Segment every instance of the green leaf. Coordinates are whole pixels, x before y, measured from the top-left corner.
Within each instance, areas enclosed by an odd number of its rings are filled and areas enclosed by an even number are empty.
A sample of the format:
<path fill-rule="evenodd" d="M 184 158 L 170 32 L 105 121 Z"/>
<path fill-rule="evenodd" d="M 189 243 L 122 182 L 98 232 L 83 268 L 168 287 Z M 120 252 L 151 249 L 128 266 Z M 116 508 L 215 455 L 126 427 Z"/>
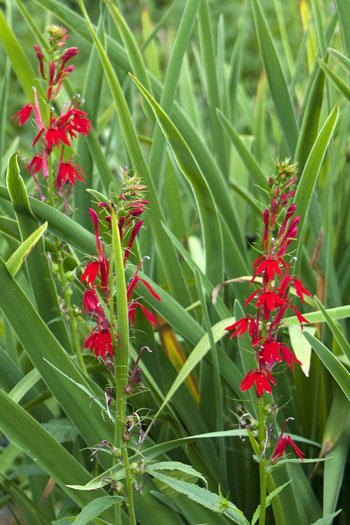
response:
<path fill-rule="evenodd" d="M 12 66 L 20 83 L 21 83 L 26 95 L 29 100 L 33 100 L 33 86 L 35 87 L 38 93 L 39 99 L 44 97 L 44 93 L 37 79 L 37 75 L 35 74 L 21 48 L 14 34 L 8 24 L 1 10 L 0 11 L 0 25 L 1 29 L 0 33 L 0 37 L 6 52 L 11 60 Z"/>
<path fill-rule="evenodd" d="M 319 519 L 315 522 L 314 522 L 310 525 L 331 525 L 333 522 L 334 518 L 342 512 L 341 508 L 340 510 L 331 514 L 329 514 Z"/>
<path fill-rule="evenodd" d="M 109 495 L 95 499 L 85 506 L 84 508 L 76 518 L 73 523 L 76 525 L 89 525 L 90 521 L 97 517 L 103 512 L 108 509 L 113 505 L 123 500 L 122 496 L 113 496 Z"/>
<path fill-rule="evenodd" d="M 340 327 L 331 317 L 320 301 L 318 300 L 317 296 L 314 297 L 315 304 L 321 312 L 328 326 L 332 332 L 344 354 L 350 362 L 350 345 L 343 333 Z"/>
<path fill-rule="evenodd" d="M 41 378 L 39 372 L 34 368 L 24 376 L 13 388 L 9 394 L 9 396 L 14 402 L 19 403 L 26 394 Z"/>
<path fill-rule="evenodd" d="M 318 61 L 321 68 L 339 91 L 346 97 L 349 102 L 350 100 L 350 90 L 348 87 L 337 74 L 333 72 L 333 71 L 324 61 L 319 58 L 318 57 Z"/>
<path fill-rule="evenodd" d="M 38 238 L 36 242 L 36 246 L 26 263 L 35 299 L 39 313 L 45 322 L 49 325 L 53 333 L 67 350 L 71 350 L 71 341 L 65 324 L 63 320 L 62 314 L 57 295 L 56 287 L 51 274 L 47 257 L 44 248 L 43 241 Z M 9 163 L 7 175 L 7 183 L 8 189 L 17 219 L 22 240 L 25 239 L 38 229 L 38 222 L 32 212 L 23 180 L 20 175 L 17 160 L 17 151 L 12 156 Z"/>
<path fill-rule="evenodd" d="M 327 52 L 328 51 L 330 55 L 334 56 L 339 62 L 346 72 L 346 73 L 350 73 L 350 59 L 343 54 L 339 51 L 335 49 L 331 48 L 327 48 Z"/>
<path fill-rule="evenodd" d="M 190 499 L 211 510 L 216 513 L 222 514 L 235 523 L 242 525 L 248 525 L 248 522 L 243 513 L 233 504 L 222 497 L 208 490 L 197 485 L 173 478 L 165 475 L 153 470 L 151 465 L 147 467 L 147 472 L 155 478 L 164 483 L 179 493 L 184 494 Z"/>
<path fill-rule="evenodd" d="M 220 121 L 222 125 L 232 142 L 253 180 L 256 185 L 260 187 L 265 189 L 267 182 L 266 178 L 263 172 L 255 160 L 253 156 L 246 147 L 233 127 L 223 113 L 218 109 L 217 112 Z"/>
<path fill-rule="evenodd" d="M 339 111 L 338 106 L 335 106 L 322 127 L 312 148 L 305 165 L 298 184 L 295 196 L 295 200 L 297 212 L 300 217 L 298 228 L 300 233 L 299 238 L 299 242 L 297 256 L 299 260 L 303 244 L 302 239 L 304 232 L 308 210 L 310 205 L 312 195 L 320 168 L 328 146 L 333 134 L 337 122 Z"/>
<path fill-rule="evenodd" d="M 0 428 L 10 441 L 22 450 L 50 476 L 59 484 L 63 491 L 67 493 L 70 498 L 83 508 L 91 499 L 95 499 L 96 494 L 83 494 L 77 493 L 66 486 L 68 482 L 82 483 L 86 483 L 90 480 L 90 475 L 66 449 L 61 445 L 31 416 L 22 408 L 17 404 L 11 400 L 7 394 L 0 390 Z M 104 493 L 100 491 L 101 496 Z"/>
<path fill-rule="evenodd" d="M 71 420 L 76 425 L 86 442 L 91 445 L 99 442 L 103 439 L 113 440 L 113 425 L 108 421 L 104 420 L 100 407 L 95 403 L 91 404 L 89 396 L 71 381 L 52 369 L 47 360 L 74 381 L 84 385 L 91 393 L 91 397 L 103 398 L 103 391 L 91 381 L 88 383 L 41 318 L 15 280 L 10 276 L 4 263 L 0 258 L 0 280 L 2 284 L 2 292 L 0 296 L 0 307 L 26 352 L 53 394 Z"/>
<path fill-rule="evenodd" d="M 182 274 L 180 265 L 170 241 L 161 227 L 161 223 L 164 219 L 160 204 L 157 196 L 154 184 L 144 159 L 132 121 L 130 113 L 118 79 L 104 49 L 95 32 L 84 6 L 82 0 L 78 0 L 81 9 L 98 52 L 117 111 L 128 153 L 130 157 L 133 168 L 140 174 L 148 188 L 148 192 L 147 197 L 149 201 L 152 212 L 149 216 L 153 234 L 163 266 L 164 271 L 170 288 L 174 296 L 183 303 L 189 303 L 186 283 L 178 277 Z"/>
<path fill-rule="evenodd" d="M 332 449 L 329 459 L 326 463 L 324 469 L 323 503 L 323 513 L 326 515 L 333 512 L 336 508 L 340 491 L 342 487 L 344 479 L 344 472 L 348 456 L 350 437 L 350 422 L 347 418 L 346 426 Z M 349 412 L 347 416 L 348 419 Z M 338 425 L 339 418 L 337 422 Z"/>
<path fill-rule="evenodd" d="M 194 368 L 210 349 L 210 344 L 208 334 L 206 333 L 197 344 L 189 356 L 167 393 L 163 401 L 154 418 L 155 420 L 174 394 Z M 215 342 L 222 338 L 225 333 L 225 329 L 230 321 L 234 321 L 225 319 L 215 324 L 212 328 L 213 337 Z"/>
<path fill-rule="evenodd" d="M 163 461 L 151 464 L 152 471 L 173 470 L 178 470 L 184 473 L 194 477 L 199 478 L 206 484 L 207 483 L 205 477 L 189 465 L 176 461 Z"/>
<path fill-rule="evenodd" d="M 266 509 L 271 503 L 272 499 L 276 496 L 287 486 L 293 481 L 291 480 L 278 487 L 269 494 L 268 495 L 266 499 Z M 251 523 L 251 525 L 255 525 L 255 524 L 258 520 L 260 516 L 260 505 L 259 505 L 254 513 Z"/>
<path fill-rule="evenodd" d="M 298 130 L 293 108 L 286 83 L 278 57 L 267 25 L 258 0 L 252 0 L 252 5 L 260 51 L 263 64 L 267 77 L 270 90 L 282 131 L 284 135 L 290 156 L 293 156 L 297 142 L 298 134 Z"/>
<path fill-rule="evenodd" d="M 350 374 L 346 368 L 342 364 L 338 359 L 326 346 L 313 336 L 309 333 L 305 333 L 304 336 L 308 341 L 311 345 L 315 352 L 338 384 L 350 402 Z"/>
<path fill-rule="evenodd" d="M 46 221 L 43 225 L 38 228 L 22 243 L 20 245 L 7 261 L 6 266 L 10 274 L 11 274 L 13 278 L 21 267 L 25 259 L 47 229 L 48 224 Z"/>
<path fill-rule="evenodd" d="M 326 310 L 329 317 L 334 320 L 338 319 L 342 319 L 350 317 L 350 305 L 345 305 L 347 306 L 342 306 L 328 309 Z M 302 315 L 311 323 L 316 323 L 325 322 L 325 318 L 321 312 L 311 312 Z M 289 326 L 300 325 L 300 323 L 296 316 L 292 316 L 284 319 L 284 326 L 288 327 Z"/>
<path fill-rule="evenodd" d="M 311 346 L 306 340 L 303 336 L 303 333 L 300 328 L 300 322 L 298 326 L 289 326 L 289 330 L 288 330 L 291 342 L 292 347 L 297 358 L 302 364 L 301 367 L 306 377 L 308 377 L 310 368 L 311 356 Z M 314 335 L 316 331 L 315 327 L 304 326 L 303 330 Z"/>
<path fill-rule="evenodd" d="M 178 164 L 180 168 L 192 186 L 196 199 L 202 227 L 203 235 L 203 241 L 206 259 L 206 272 L 209 278 L 213 282 L 221 281 L 222 271 L 222 247 L 219 223 L 214 202 L 207 184 L 200 170 L 196 161 L 184 140 L 172 122 L 150 94 L 135 77 L 131 76 L 137 86 L 153 110 L 159 124 L 173 151 Z M 215 259 L 212 257 L 215 253 Z"/>
<path fill-rule="evenodd" d="M 350 19 L 349 0 L 335 0 L 335 4 L 338 16 L 339 23 L 341 31 L 341 35 L 345 51 L 348 57 L 350 54 Z"/>

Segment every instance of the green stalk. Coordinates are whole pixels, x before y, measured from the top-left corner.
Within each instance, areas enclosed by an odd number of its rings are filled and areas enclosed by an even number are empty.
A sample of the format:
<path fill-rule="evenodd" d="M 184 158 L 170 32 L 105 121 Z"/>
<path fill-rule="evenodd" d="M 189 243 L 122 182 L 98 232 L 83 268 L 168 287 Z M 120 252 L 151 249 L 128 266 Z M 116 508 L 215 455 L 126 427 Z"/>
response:
<path fill-rule="evenodd" d="M 62 255 L 62 251 L 59 247 L 59 242 L 56 237 L 56 245 L 58 260 L 59 276 L 63 292 L 68 315 L 71 332 L 73 347 L 75 352 L 81 369 L 87 376 L 87 372 L 83 358 L 78 336 L 76 320 L 75 316 L 74 311 L 71 304 L 71 299 L 72 292 L 67 279 L 64 269 Z"/>
<path fill-rule="evenodd" d="M 260 494 L 260 510 L 259 525 L 265 525 L 266 509 L 266 461 L 264 456 L 265 442 L 265 424 L 264 401 L 263 396 L 261 396 L 259 402 L 259 467 Z"/>
<path fill-rule="evenodd" d="M 123 450 L 123 455 L 126 477 L 128 509 L 131 524 L 136 525 L 136 521 L 134 508 L 132 484 L 132 478 L 129 465 L 128 454 L 125 444 L 123 444 L 123 433 L 125 428 L 126 416 L 126 398 L 125 387 L 128 383 L 129 339 L 128 304 L 123 259 L 123 254 L 116 211 L 112 209 L 111 217 L 112 231 L 112 245 L 114 257 L 115 277 L 117 297 L 117 311 L 118 313 L 117 326 L 119 341 L 115 354 L 115 361 L 114 372 L 116 392 L 117 416 L 115 419 L 115 446 Z M 120 505 L 117 505 L 116 514 L 117 524 L 121 523 Z M 113 290 L 111 290 L 111 302 L 113 297 Z"/>

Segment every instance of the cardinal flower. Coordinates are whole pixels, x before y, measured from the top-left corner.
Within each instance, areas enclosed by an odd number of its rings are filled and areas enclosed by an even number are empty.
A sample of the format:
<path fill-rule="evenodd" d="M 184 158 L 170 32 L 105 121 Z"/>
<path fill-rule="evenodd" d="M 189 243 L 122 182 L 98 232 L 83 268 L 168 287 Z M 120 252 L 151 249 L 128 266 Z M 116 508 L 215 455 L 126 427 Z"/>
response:
<path fill-rule="evenodd" d="M 100 326 L 96 326 L 92 331 L 89 337 L 84 342 L 83 348 L 89 348 L 90 352 L 94 350 L 96 357 L 101 356 L 103 359 L 107 352 L 111 355 L 113 354 L 113 346 L 112 342 L 111 333 L 108 328 L 101 328 Z"/>
<path fill-rule="evenodd" d="M 242 392 L 250 389 L 255 383 L 258 397 L 262 397 L 261 396 L 265 390 L 268 394 L 272 393 L 270 382 L 274 385 L 276 384 L 275 381 L 270 373 L 267 369 L 262 370 L 252 369 L 245 377 L 241 383 L 240 388 Z"/>
<path fill-rule="evenodd" d="M 301 460 L 302 462 L 304 454 L 297 446 L 289 435 L 284 437 L 283 436 L 287 421 L 284 422 L 283 428 L 276 445 L 274 450 L 270 458 L 273 463 L 276 463 L 277 459 L 282 457 L 283 454 L 285 450 L 287 444 L 291 445 Z"/>

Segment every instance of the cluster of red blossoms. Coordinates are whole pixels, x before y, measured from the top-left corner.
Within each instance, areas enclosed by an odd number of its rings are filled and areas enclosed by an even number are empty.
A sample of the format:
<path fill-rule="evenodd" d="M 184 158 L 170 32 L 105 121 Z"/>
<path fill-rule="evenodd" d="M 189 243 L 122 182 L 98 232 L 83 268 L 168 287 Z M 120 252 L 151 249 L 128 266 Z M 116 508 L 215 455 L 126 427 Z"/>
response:
<path fill-rule="evenodd" d="M 225 330 L 233 330 L 230 340 L 236 335 L 240 338 L 247 330 L 251 339 L 251 343 L 256 355 L 257 366 L 248 372 L 240 386 L 242 392 L 251 388 L 255 385 L 258 398 L 265 392 L 272 394 L 271 386 L 276 384 L 272 374 L 275 365 L 284 361 L 293 371 L 293 363 L 301 364 L 287 345 L 279 340 L 278 332 L 281 327 L 285 313 L 288 309 L 292 309 L 296 315 L 303 330 L 303 323 L 309 323 L 291 302 L 290 292 L 293 287 L 296 295 L 304 302 L 304 295 L 311 295 L 304 287 L 299 278 L 291 273 L 292 257 L 287 264 L 285 259 L 289 245 L 297 237 L 297 227 L 300 217 L 295 215 L 297 205 L 288 203 L 295 196 L 295 191 L 289 189 L 297 179 L 295 167 L 286 161 L 282 162 L 276 162 L 277 172 L 274 178 L 269 178 L 269 190 L 270 202 L 269 207 L 265 209 L 263 217 L 264 223 L 264 233 L 262 243 L 262 255 L 257 258 L 253 265 L 254 273 L 251 282 L 254 283 L 258 277 L 261 284 L 246 300 L 245 305 L 254 304 L 256 311 L 255 316 L 248 315 L 229 326 Z M 287 444 L 291 445 L 302 461 L 304 454 L 295 444 L 289 435 L 283 437 L 286 421 L 270 459 L 274 463 L 282 456 Z"/>
<path fill-rule="evenodd" d="M 253 266 L 255 272 L 252 279 L 252 283 L 260 276 L 262 285 L 251 294 L 245 302 L 245 306 L 251 303 L 256 307 L 256 316 L 248 315 L 225 329 L 234 331 L 230 338 L 238 335 L 239 339 L 247 330 L 251 339 L 252 347 L 256 351 L 257 367 L 249 371 L 240 385 L 241 391 L 249 390 L 255 383 L 258 398 L 265 392 L 271 394 L 271 384 L 275 386 L 275 381 L 271 373 L 276 363 L 283 361 L 293 370 L 293 363 L 301 364 L 286 344 L 278 340 L 278 332 L 287 309 L 293 309 L 303 329 L 303 323 L 309 323 L 292 303 L 289 293 L 292 286 L 298 296 L 304 303 L 304 295 L 311 295 L 304 287 L 298 277 L 290 274 L 293 257 L 287 265 L 284 259 L 290 244 L 297 236 L 297 227 L 300 217 L 294 215 L 296 211 L 296 205 L 287 203 L 294 195 L 296 191 L 286 191 L 295 181 L 295 167 L 285 162 L 277 164 L 277 176 L 269 179 L 270 206 L 264 212 L 264 234 L 262 244 L 262 254 L 255 262 Z M 280 216 L 285 216 L 280 226 Z"/>
<path fill-rule="evenodd" d="M 109 277 L 109 263 L 105 255 L 105 248 L 103 239 L 99 236 L 98 215 L 93 209 L 88 209 L 94 225 L 96 240 L 97 254 L 87 265 L 81 277 L 81 283 L 86 282 L 87 286 L 83 299 L 83 314 L 86 310 L 95 319 L 96 325 L 83 344 L 83 348 L 87 348 L 95 353 L 96 357 L 104 358 L 106 354 L 113 355 L 113 339 L 118 339 L 118 335 L 114 326 L 108 321 L 99 298 L 99 293 L 103 296 L 105 304 L 108 305 L 110 300 Z M 128 259 L 135 238 L 143 223 L 143 219 L 137 220 L 138 216 L 144 211 L 147 201 L 137 195 L 146 187 L 136 184 L 131 184 L 119 198 L 124 204 L 118 220 L 119 230 L 121 241 L 125 241 L 126 246 L 123 260 L 125 265 Z M 134 325 L 136 310 L 138 306 L 144 313 L 152 326 L 156 326 L 157 322 L 152 313 L 137 299 L 132 299 L 132 295 L 139 282 L 143 283 L 157 300 L 162 301 L 149 284 L 138 276 L 142 262 L 141 260 L 134 275 L 127 285 L 127 295 L 129 323 Z M 103 202 L 98 205 L 110 211 L 110 204 Z M 106 215 L 105 219 L 110 223 L 110 216 Z M 95 284 L 98 277 L 100 284 Z"/>
<path fill-rule="evenodd" d="M 39 63 L 40 75 L 47 85 L 46 96 L 44 103 L 47 109 L 46 118 L 42 118 L 37 92 L 34 88 L 34 102 L 28 103 L 17 113 L 12 118 L 21 126 L 34 114 L 36 124 L 38 132 L 31 146 L 34 147 L 37 143 L 41 144 L 40 152 L 34 154 L 33 158 L 26 167 L 32 175 L 41 199 L 45 198 L 37 179 L 38 174 L 42 173 L 44 179 L 48 179 L 50 167 L 48 159 L 55 145 L 61 151 L 54 185 L 60 196 L 66 183 L 69 185 L 68 197 L 71 187 L 75 184 L 77 179 L 84 182 L 84 174 L 80 167 L 70 158 L 65 158 L 65 146 L 70 147 L 71 141 L 79 135 L 88 135 L 91 125 L 86 113 L 79 108 L 83 100 L 75 102 L 76 96 L 68 104 L 64 104 L 60 115 L 55 116 L 52 104 L 59 94 L 64 79 L 68 78 L 74 69 L 73 65 L 67 65 L 68 61 L 78 53 L 78 48 L 72 47 L 62 51 L 68 37 L 66 30 L 58 26 L 52 25 L 48 30 L 50 35 L 49 42 L 49 50 L 46 56 L 39 46 L 34 46 Z"/>

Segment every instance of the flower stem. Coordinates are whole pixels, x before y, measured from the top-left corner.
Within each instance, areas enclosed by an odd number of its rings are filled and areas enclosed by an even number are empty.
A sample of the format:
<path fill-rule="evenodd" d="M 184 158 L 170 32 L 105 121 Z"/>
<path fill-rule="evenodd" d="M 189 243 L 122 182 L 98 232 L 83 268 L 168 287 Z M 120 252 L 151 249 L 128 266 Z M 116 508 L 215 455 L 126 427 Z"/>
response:
<path fill-rule="evenodd" d="M 265 525 L 266 511 L 266 462 L 264 454 L 266 436 L 265 435 L 265 421 L 264 400 L 262 395 L 259 401 L 259 462 L 259 470 L 260 492 L 260 512 L 259 525 Z"/>
<path fill-rule="evenodd" d="M 56 237 L 56 245 L 58 264 L 58 268 L 59 276 L 63 292 L 68 315 L 71 332 L 73 347 L 77 357 L 80 367 L 84 374 L 87 374 L 87 372 L 83 358 L 78 336 L 76 320 L 75 316 L 74 311 L 71 304 L 71 290 L 68 283 L 64 270 L 62 251 L 59 246 L 59 242 Z"/>
<path fill-rule="evenodd" d="M 117 309 L 118 315 L 117 326 L 119 342 L 118 349 L 114 356 L 115 362 L 114 372 L 115 378 L 117 413 L 115 428 L 115 446 L 123 450 L 123 455 L 126 477 L 128 507 L 130 520 L 131 525 L 136 525 L 132 487 L 132 478 L 129 465 L 127 448 L 123 442 L 123 434 L 125 430 L 126 418 L 126 396 L 125 387 L 128 383 L 129 337 L 128 306 L 126 285 L 123 261 L 123 254 L 117 217 L 115 210 L 112 209 L 111 217 L 112 231 L 112 244 L 114 257 L 115 277 L 117 296 Z M 111 290 L 111 302 L 113 299 L 113 294 Z"/>

